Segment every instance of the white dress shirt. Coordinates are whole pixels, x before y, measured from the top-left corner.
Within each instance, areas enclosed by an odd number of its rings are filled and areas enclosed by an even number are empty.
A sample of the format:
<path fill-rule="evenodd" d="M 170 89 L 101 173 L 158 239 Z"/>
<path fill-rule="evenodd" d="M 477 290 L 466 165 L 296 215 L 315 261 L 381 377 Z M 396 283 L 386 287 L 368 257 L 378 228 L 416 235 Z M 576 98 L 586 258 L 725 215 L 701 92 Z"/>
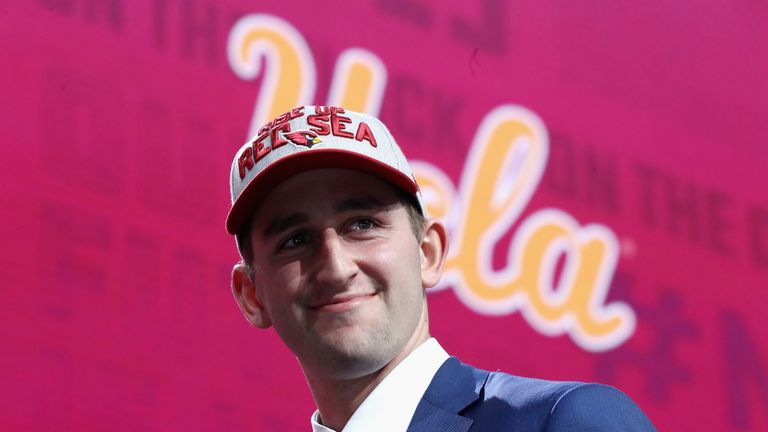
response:
<path fill-rule="evenodd" d="M 419 402 L 435 374 L 440 367 L 449 357 L 447 353 L 434 338 L 430 338 L 413 351 L 371 392 L 350 418 L 342 432 L 391 432 L 406 431 Z M 323 425 L 319 421 L 319 411 L 316 410 L 311 418 L 312 432 L 337 432 Z"/>

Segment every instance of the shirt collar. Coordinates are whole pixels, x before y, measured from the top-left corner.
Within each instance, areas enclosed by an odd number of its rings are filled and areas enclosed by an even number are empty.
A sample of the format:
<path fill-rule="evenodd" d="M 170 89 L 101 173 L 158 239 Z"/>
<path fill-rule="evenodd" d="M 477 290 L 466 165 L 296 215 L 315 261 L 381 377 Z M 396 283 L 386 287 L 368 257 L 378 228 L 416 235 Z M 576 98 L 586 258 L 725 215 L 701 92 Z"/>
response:
<path fill-rule="evenodd" d="M 447 353 L 434 338 L 430 338 L 413 351 L 382 380 L 357 409 L 347 423 L 342 432 L 352 432 L 405 431 L 407 428 L 420 400 L 438 369 L 450 357 Z M 316 410 L 311 418 L 312 432 L 337 432 L 319 423 L 319 411 Z"/>

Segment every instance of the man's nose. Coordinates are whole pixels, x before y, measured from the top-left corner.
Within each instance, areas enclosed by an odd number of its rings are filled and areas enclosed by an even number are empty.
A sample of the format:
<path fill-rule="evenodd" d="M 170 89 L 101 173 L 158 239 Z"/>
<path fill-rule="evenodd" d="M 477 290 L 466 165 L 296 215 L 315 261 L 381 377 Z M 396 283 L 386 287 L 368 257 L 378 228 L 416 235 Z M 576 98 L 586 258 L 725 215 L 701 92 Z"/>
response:
<path fill-rule="evenodd" d="M 349 248 L 345 246 L 344 239 L 337 234 L 336 230 L 330 228 L 323 231 L 319 247 L 316 277 L 317 283 L 339 286 L 349 283 L 357 274 L 358 268 L 350 252 Z"/>

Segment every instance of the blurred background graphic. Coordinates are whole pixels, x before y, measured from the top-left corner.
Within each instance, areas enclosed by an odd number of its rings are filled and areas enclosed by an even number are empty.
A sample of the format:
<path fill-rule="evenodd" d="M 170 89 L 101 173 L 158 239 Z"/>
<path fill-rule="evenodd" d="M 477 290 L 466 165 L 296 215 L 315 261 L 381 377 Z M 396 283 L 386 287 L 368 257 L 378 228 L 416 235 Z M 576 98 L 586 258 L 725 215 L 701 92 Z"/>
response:
<path fill-rule="evenodd" d="M 767 5 L 758 2 L 482 1 L 375 0 L 339 2 L 156 0 L 35 0 L 0 4 L 2 114 L 0 118 L 0 240 L 0 341 L 0 430 L 307 430 L 314 405 L 297 362 L 272 331 L 254 330 L 242 317 L 229 292 L 229 271 L 239 256 L 223 225 L 229 203 L 228 176 L 233 154 L 264 121 L 299 104 L 338 104 L 381 116 L 415 165 L 432 213 L 449 220 L 454 250 L 444 282 L 429 297 L 433 333 L 450 353 L 482 368 L 550 379 L 597 381 L 620 387 L 638 403 L 661 430 L 761 431 L 768 429 L 768 106 Z"/>

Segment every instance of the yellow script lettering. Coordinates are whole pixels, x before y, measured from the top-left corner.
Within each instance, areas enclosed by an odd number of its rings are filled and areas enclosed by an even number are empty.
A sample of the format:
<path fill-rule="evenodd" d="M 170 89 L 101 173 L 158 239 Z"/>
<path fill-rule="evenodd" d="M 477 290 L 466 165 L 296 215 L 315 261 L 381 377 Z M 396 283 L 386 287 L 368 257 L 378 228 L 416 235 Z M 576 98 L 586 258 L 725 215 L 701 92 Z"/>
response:
<path fill-rule="evenodd" d="M 462 174 L 458 194 L 446 183 L 445 176 L 436 174 L 439 170 L 423 162 L 416 165 L 417 180 L 424 185 L 428 210 L 436 216 L 449 216 L 446 203 L 453 201 L 461 214 L 449 219 L 454 241 L 446 266 L 446 275 L 441 287 L 452 286 L 460 299 L 471 308 L 483 314 L 500 315 L 520 311 L 529 323 L 542 333 L 552 335 L 568 333 L 580 347 L 593 351 L 607 350 L 624 342 L 634 331 L 635 319 L 633 311 L 623 303 L 604 304 L 618 256 L 615 236 L 607 227 L 597 224 L 580 225 L 568 214 L 556 209 L 540 209 L 522 222 L 511 244 L 505 269 L 492 269 L 493 247 L 518 219 L 538 185 L 548 157 L 548 136 L 544 125 L 534 113 L 518 106 L 501 106 L 490 112 L 479 127 Z M 565 256 L 565 265 L 556 283 L 556 264 L 560 256 Z"/>

